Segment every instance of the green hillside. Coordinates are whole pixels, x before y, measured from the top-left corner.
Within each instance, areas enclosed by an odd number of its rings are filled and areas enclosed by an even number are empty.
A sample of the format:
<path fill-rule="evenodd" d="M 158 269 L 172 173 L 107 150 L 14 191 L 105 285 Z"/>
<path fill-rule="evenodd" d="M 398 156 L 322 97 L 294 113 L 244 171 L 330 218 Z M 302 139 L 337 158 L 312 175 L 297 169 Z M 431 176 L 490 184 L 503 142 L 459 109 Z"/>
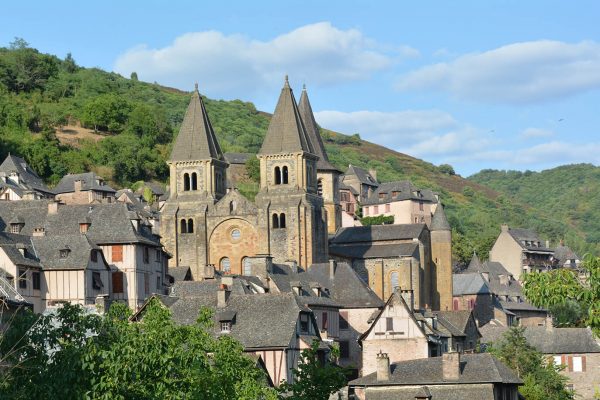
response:
<path fill-rule="evenodd" d="M 189 93 L 139 81 L 134 73 L 130 79 L 100 70 L 78 67 L 70 54 L 64 59 L 40 53 L 18 39 L 6 48 L 0 48 L 0 157 L 4 158 L 9 152 L 21 155 L 52 186 L 65 174 L 93 170 L 119 188 L 140 180 L 166 181 L 168 174 L 165 162 L 189 100 Z M 467 261 L 475 250 L 484 258 L 504 221 L 516 226 L 536 228 L 545 238 L 573 237 L 584 243 L 583 231 L 546 207 L 539 207 L 536 202 L 522 202 L 506 194 L 501 195 L 492 189 L 456 175 L 449 165 L 437 166 L 362 140 L 357 134 L 350 136 L 323 129 L 322 133 L 331 161 L 343 171 L 351 164 L 366 168 L 376 168 L 379 181 L 410 179 L 416 184 L 439 192 L 454 230 L 454 253 L 457 261 Z M 270 114 L 256 110 L 252 103 L 240 101 L 221 101 L 205 99 L 208 112 L 224 152 L 258 152 L 269 122 Z M 252 197 L 252 183 L 243 191 Z"/>
<path fill-rule="evenodd" d="M 589 164 L 578 164 L 562 166 L 540 172 L 532 172 L 484 170 L 470 177 L 469 180 L 491 187 L 500 192 L 510 200 L 520 202 L 542 210 L 547 214 L 564 223 L 563 236 L 566 243 L 581 253 L 590 252 L 597 254 L 600 250 L 600 167 Z"/>

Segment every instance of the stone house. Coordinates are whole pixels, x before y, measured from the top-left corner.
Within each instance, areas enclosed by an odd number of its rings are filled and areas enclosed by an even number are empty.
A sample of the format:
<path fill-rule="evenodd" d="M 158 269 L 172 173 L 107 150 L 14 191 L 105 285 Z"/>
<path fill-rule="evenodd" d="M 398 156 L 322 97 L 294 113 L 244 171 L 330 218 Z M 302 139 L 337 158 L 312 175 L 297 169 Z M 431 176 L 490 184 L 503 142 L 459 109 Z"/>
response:
<path fill-rule="evenodd" d="M 558 246 L 554 250 L 554 264 L 559 268 L 566 268 L 579 269 L 581 262 L 580 257 L 569 247 L 564 244 L 563 240 L 561 240 Z"/>
<path fill-rule="evenodd" d="M 386 353 L 378 353 L 376 357 L 376 371 L 363 377 L 349 382 L 349 398 L 364 400 L 395 400 L 399 399 L 416 400 L 462 400 L 466 399 L 489 400 L 519 400 L 518 388 L 523 382 L 508 367 L 488 353 L 474 354 L 447 353 L 440 357 L 410 360 L 398 362 L 390 364 L 390 359 Z"/>
<path fill-rule="evenodd" d="M 348 187 L 352 188 L 354 192 L 358 193 L 357 197 L 358 203 L 363 202 L 370 197 L 373 192 L 379 185 L 377 179 L 375 170 L 370 170 L 368 171 L 356 166 L 349 165 L 347 171 L 340 177 L 341 183 Z"/>
<path fill-rule="evenodd" d="M 464 310 L 466 311 L 436 311 L 432 313 L 437 317 L 441 330 L 446 329 L 451 334 L 448 342 L 448 347 L 449 351 L 461 352 L 474 352 L 481 337 L 473 312 Z"/>
<path fill-rule="evenodd" d="M 576 394 L 576 398 L 593 399 L 600 389 L 600 345 L 589 328 L 556 328 L 550 324 L 543 327 L 534 326 L 526 327 L 524 331 L 524 335 L 529 344 L 548 357 L 557 365 L 561 365 L 565 368 L 560 373 L 569 379 L 568 385 Z M 503 335 L 509 328 L 503 327 L 486 326 L 481 329 L 483 343 L 487 344 L 501 341 Z"/>
<path fill-rule="evenodd" d="M 115 195 L 116 191 L 105 183 L 104 179 L 92 172 L 78 174 L 68 174 L 64 176 L 53 190 L 56 194 L 55 198 L 65 204 L 81 204 L 104 203 L 110 203 L 115 201 Z"/>
<path fill-rule="evenodd" d="M 489 260 L 501 263 L 511 274 L 519 279 L 522 273 L 533 271 L 546 271 L 552 268 L 553 264 L 553 250 L 549 248 L 548 242 L 544 243 L 535 232 L 527 229 L 515 228 L 511 228 L 507 225 L 503 224 L 499 235 L 490 251 Z"/>
<path fill-rule="evenodd" d="M 341 227 L 361 226 L 361 224 L 357 214 L 360 206 L 358 200 L 358 191 L 351 186 L 349 186 L 343 183 L 341 177 L 338 179 L 338 183 L 340 200 L 340 204 L 342 212 L 341 217 Z"/>
<path fill-rule="evenodd" d="M 438 204 L 438 198 L 430 189 L 420 189 L 415 186 L 409 181 L 397 181 L 380 184 L 367 199 L 362 202 L 362 206 L 363 216 L 376 216 L 380 215 L 389 216 L 394 216 L 394 224 L 401 224 L 424 223 L 430 226 L 432 217 Z"/>
<path fill-rule="evenodd" d="M 45 185 L 43 181 L 37 174 L 22 158 L 9 154 L 0 166 L 0 200 L 14 201 L 21 200 L 33 200 L 50 198 L 54 198 L 54 192 Z"/>

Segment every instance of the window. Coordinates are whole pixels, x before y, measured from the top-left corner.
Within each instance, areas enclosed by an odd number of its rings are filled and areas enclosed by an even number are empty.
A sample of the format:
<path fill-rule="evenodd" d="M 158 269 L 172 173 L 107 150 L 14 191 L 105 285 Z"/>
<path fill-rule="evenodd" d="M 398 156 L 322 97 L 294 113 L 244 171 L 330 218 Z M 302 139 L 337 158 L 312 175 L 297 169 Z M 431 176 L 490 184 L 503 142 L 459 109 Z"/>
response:
<path fill-rule="evenodd" d="M 155 256 L 155 261 L 160 262 L 161 260 L 161 251 L 160 249 L 156 249 Z"/>
<path fill-rule="evenodd" d="M 339 342 L 340 356 L 341 359 L 346 359 L 350 357 L 349 341 L 344 340 L 346 341 L 341 341 Z"/>
<path fill-rule="evenodd" d="M 229 205 L 229 210 L 230 214 L 234 212 L 236 209 L 237 204 L 236 203 L 235 201 L 231 201 Z"/>
<path fill-rule="evenodd" d="M 285 228 L 286 226 L 286 217 L 284 213 L 281 213 L 279 216 L 279 227 L 281 228 Z"/>
<path fill-rule="evenodd" d="M 190 177 L 188 173 L 185 173 L 184 176 L 184 191 L 189 191 L 190 189 Z"/>
<path fill-rule="evenodd" d="M 229 273 L 231 269 L 230 259 L 227 257 L 225 257 L 221 259 L 220 264 L 221 270 L 226 273 Z"/>
<path fill-rule="evenodd" d="M 391 317 L 386 317 L 386 331 L 388 332 L 392 332 L 393 330 L 393 318 Z"/>
<path fill-rule="evenodd" d="M 386 195 L 386 193 L 379 193 L 378 195 L 379 199 L 384 199 Z"/>
<path fill-rule="evenodd" d="M 275 185 L 277 185 L 281 184 L 281 171 L 279 166 L 275 167 L 274 171 Z"/>
<path fill-rule="evenodd" d="M 400 192 L 398 191 L 392 191 L 392 197 L 396 197 L 398 196 Z"/>
<path fill-rule="evenodd" d="M 317 193 L 319 196 L 323 196 L 323 184 L 322 179 L 319 179 L 317 182 Z"/>
<path fill-rule="evenodd" d="M 194 225 L 193 218 L 192 220 L 191 218 L 187 220 L 187 233 L 193 233 L 194 231 Z"/>
<path fill-rule="evenodd" d="M 393 291 L 394 291 L 399 288 L 399 277 L 398 272 L 393 272 L 392 271 L 390 281 L 391 279 L 391 286 Z"/>
<path fill-rule="evenodd" d="M 473 310 L 475 306 L 475 300 L 473 299 L 469 299 L 469 303 L 468 301 L 469 306 L 469 310 Z"/>
<path fill-rule="evenodd" d="M 231 321 L 222 321 L 221 324 L 221 332 L 226 333 L 232 332 L 231 331 Z"/>
<path fill-rule="evenodd" d="M 380 206 L 376 205 L 374 207 L 374 213 L 375 215 L 379 213 L 379 207 Z"/>
<path fill-rule="evenodd" d="M 326 312 L 322 312 L 322 328 L 323 330 L 327 330 L 328 328 L 328 313 Z"/>
<path fill-rule="evenodd" d="M 92 285 L 93 289 L 99 290 L 102 289 L 103 285 L 101 278 L 101 276 L 99 272 L 93 272 L 92 275 Z"/>
<path fill-rule="evenodd" d="M 161 289 L 161 277 L 159 276 L 157 276 L 156 281 L 156 287 L 157 291 L 161 291 L 162 287 Z"/>
<path fill-rule="evenodd" d="M 123 283 L 124 279 L 123 280 L 124 274 L 120 271 L 116 271 L 112 273 L 112 275 L 113 293 L 118 294 L 123 293 L 123 287 L 124 287 Z"/>
<path fill-rule="evenodd" d="M 94 249 L 92 251 L 91 249 L 90 257 L 92 262 L 97 262 L 98 260 L 98 251 Z"/>
<path fill-rule="evenodd" d="M 112 261 L 115 262 L 122 262 L 123 260 L 123 245 L 114 245 L 111 247 L 112 255 Z"/>
<path fill-rule="evenodd" d="M 385 212 L 390 212 L 390 204 L 385 204 Z"/>
<path fill-rule="evenodd" d="M 33 290 L 40 290 L 41 288 L 41 273 L 39 272 L 33 272 L 32 275 L 32 280 Z"/>
<path fill-rule="evenodd" d="M 289 167 L 285 166 L 282 169 L 282 183 L 284 184 L 288 184 L 288 168 Z"/>
<path fill-rule="evenodd" d="M 26 289 L 27 287 L 27 271 L 24 269 L 20 269 L 18 270 L 19 280 L 19 288 L 22 289 Z"/>
<path fill-rule="evenodd" d="M 149 248 L 147 247 L 143 247 L 143 262 L 147 264 L 148 262 L 149 264 Z"/>
<path fill-rule="evenodd" d="M 369 215 L 369 207 L 365 207 L 363 208 L 364 214 L 365 216 Z"/>
<path fill-rule="evenodd" d="M 584 357 L 580 356 L 573 356 L 572 359 L 572 372 L 583 372 L 585 371 L 584 364 Z"/>
<path fill-rule="evenodd" d="M 455 311 L 459 310 L 459 301 L 458 299 L 454 299 L 453 302 L 453 310 Z"/>
<path fill-rule="evenodd" d="M 241 237 L 241 233 L 239 229 L 233 229 L 231 232 L 231 236 L 232 240 L 239 240 Z"/>
<path fill-rule="evenodd" d="M 419 209 L 420 211 L 424 211 L 424 205 L 423 201 L 419 201 Z"/>
<path fill-rule="evenodd" d="M 272 217 L 272 227 L 276 229 L 279 228 L 279 216 L 277 214 L 273 214 Z"/>
<path fill-rule="evenodd" d="M 346 202 L 350 201 L 349 200 L 349 194 L 346 192 L 341 192 L 341 201 Z"/>
<path fill-rule="evenodd" d="M 348 312 L 346 311 L 340 311 L 339 316 L 339 326 L 340 330 L 347 330 L 349 329 L 348 316 Z"/>
<path fill-rule="evenodd" d="M 187 221 L 184 219 L 183 218 L 180 222 L 180 233 L 184 234 L 187 233 Z"/>
<path fill-rule="evenodd" d="M 11 233 L 15 233 L 16 234 L 20 233 L 21 229 L 21 224 L 11 224 Z"/>
<path fill-rule="evenodd" d="M 304 314 L 304 313 L 300 315 L 300 331 L 303 333 L 309 333 L 309 318 L 308 314 Z"/>
<path fill-rule="evenodd" d="M 561 366 L 563 364 L 561 356 L 553 356 L 554 365 L 557 366 Z"/>
<path fill-rule="evenodd" d="M 249 258 L 248 257 L 244 257 L 242 260 L 243 270 L 243 275 L 249 276 L 252 275 L 252 266 Z"/>
<path fill-rule="evenodd" d="M 59 255 L 61 259 L 67 258 L 70 252 L 70 250 L 68 249 L 62 249 L 59 251 Z"/>
<path fill-rule="evenodd" d="M 191 190 L 197 190 L 197 173 L 193 172 L 191 176 Z"/>

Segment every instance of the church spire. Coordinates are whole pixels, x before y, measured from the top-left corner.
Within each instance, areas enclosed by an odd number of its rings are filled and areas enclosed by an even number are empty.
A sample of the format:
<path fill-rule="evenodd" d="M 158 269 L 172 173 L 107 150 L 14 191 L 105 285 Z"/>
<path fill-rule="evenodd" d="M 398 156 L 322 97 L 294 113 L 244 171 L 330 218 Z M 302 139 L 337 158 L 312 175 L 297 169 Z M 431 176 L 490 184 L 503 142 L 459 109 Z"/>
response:
<path fill-rule="evenodd" d="M 223 155 L 209 119 L 201 96 L 198 90 L 197 82 L 178 135 L 175 141 L 171 155 L 170 161 L 182 161 L 211 159 L 224 160 Z"/>
<path fill-rule="evenodd" d="M 298 107 L 299 112 L 309 139 L 313 146 L 315 155 L 319 157 L 317 164 L 318 171 L 339 171 L 330 163 L 319 132 L 319 128 L 314 118 L 314 115 L 308 97 L 305 84 L 303 86 L 303 91 L 302 91 Z"/>
<path fill-rule="evenodd" d="M 430 227 L 430 231 L 450 231 L 451 229 L 450 225 L 447 219 L 441 203 L 439 203 L 433 215 L 432 220 Z"/>
<path fill-rule="evenodd" d="M 307 134 L 300 115 L 293 93 L 286 76 L 284 85 L 281 91 L 279 99 L 270 123 L 262 146 L 258 154 L 270 154 L 287 153 L 304 152 L 314 154 L 313 146 Z"/>

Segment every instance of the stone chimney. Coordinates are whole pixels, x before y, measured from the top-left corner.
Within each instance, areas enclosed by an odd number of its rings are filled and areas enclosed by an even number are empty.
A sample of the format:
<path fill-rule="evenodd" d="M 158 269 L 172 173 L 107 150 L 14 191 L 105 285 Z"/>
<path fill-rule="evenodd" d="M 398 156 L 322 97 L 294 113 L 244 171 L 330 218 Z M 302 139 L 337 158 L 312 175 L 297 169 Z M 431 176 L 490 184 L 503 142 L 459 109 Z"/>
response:
<path fill-rule="evenodd" d="M 226 307 L 231 291 L 229 289 L 226 284 L 221 284 L 217 293 L 217 308 L 222 308 Z"/>
<path fill-rule="evenodd" d="M 390 377 L 390 361 L 387 353 L 382 353 L 380 349 L 380 351 L 377 355 L 377 367 L 376 376 L 377 382 L 382 382 L 389 381 Z"/>
<path fill-rule="evenodd" d="M 509 228 L 510 227 L 506 224 L 502 224 L 501 227 L 501 232 L 508 232 Z"/>
<path fill-rule="evenodd" d="M 75 181 L 74 182 L 74 191 L 76 192 L 80 192 L 82 190 L 82 186 L 83 182 L 82 180 L 77 180 Z"/>
<path fill-rule="evenodd" d="M 329 259 L 329 278 L 332 280 L 334 280 L 337 264 L 336 260 L 332 259 Z"/>
<path fill-rule="evenodd" d="M 369 169 L 368 173 L 372 176 L 375 181 L 377 181 L 377 170 L 375 169 Z"/>
<path fill-rule="evenodd" d="M 32 236 L 35 237 L 40 237 L 45 236 L 45 228 L 41 227 L 37 227 L 33 229 L 33 232 Z"/>
<path fill-rule="evenodd" d="M 48 203 L 48 214 L 57 214 L 59 205 L 59 202 L 55 201 L 51 201 L 53 202 Z"/>
<path fill-rule="evenodd" d="M 442 356 L 443 381 L 455 381 L 459 380 L 461 374 L 460 367 L 460 353 L 456 352 L 446 352 Z"/>

